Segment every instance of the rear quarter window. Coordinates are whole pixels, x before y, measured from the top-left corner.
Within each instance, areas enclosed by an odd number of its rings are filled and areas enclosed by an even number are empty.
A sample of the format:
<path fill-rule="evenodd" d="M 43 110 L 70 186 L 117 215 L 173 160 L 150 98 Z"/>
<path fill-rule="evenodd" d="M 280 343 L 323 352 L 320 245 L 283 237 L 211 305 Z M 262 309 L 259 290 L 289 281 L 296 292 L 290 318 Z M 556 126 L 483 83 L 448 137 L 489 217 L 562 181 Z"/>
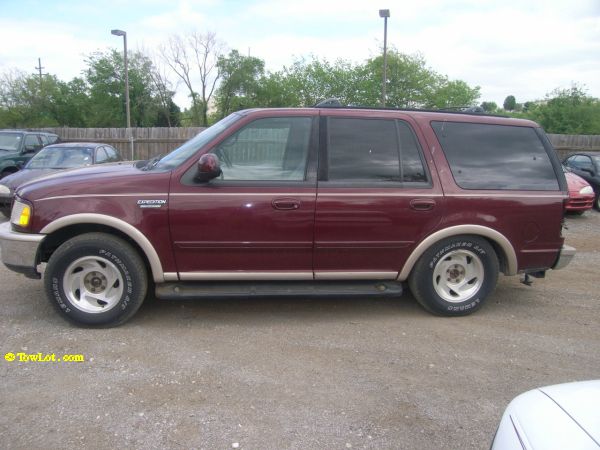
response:
<path fill-rule="evenodd" d="M 503 190 L 559 190 L 559 183 L 550 158 L 540 138 L 534 129 L 529 127 L 453 122 L 432 122 L 432 127 L 443 149 L 457 185 L 464 189 Z"/>

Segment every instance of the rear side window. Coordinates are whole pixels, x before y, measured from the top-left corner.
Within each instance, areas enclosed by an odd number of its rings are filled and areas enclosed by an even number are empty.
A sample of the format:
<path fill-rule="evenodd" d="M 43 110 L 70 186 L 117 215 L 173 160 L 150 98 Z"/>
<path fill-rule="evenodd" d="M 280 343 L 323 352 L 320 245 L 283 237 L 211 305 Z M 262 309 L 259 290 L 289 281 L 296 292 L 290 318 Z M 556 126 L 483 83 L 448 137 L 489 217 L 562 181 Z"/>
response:
<path fill-rule="evenodd" d="M 464 189 L 511 190 L 559 190 L 559 185 L 553 166 L 542 142 L 533 128 L 512 126 L 451 122 L 432 122 L 432 126 L 445 154 L 457 185 Z"/>
<path fill-rule="evenodd" d="M 427 182 L 427 178 L 415 137 L 407 124 L 401 121 L 389 119 L 332 118 L 328 122 L 328 143 L 327 147 L 328 157 L 328 181 L 365 182 Z"/>

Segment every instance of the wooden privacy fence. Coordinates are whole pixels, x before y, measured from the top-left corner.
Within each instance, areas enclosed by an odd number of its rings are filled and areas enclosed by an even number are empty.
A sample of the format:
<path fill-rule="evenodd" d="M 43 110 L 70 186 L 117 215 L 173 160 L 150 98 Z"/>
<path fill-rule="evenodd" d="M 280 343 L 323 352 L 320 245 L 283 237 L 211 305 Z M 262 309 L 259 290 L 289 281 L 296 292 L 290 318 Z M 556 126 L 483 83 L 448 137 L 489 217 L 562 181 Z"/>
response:
<path fill-rule="evenodd" d="M 568 156 L 570 154 L 579 151 L 591 151 L 600 152 L 600 135 L 570 135 L 548 134 L 549 138 L 556 150 L 561 160 Z"/>
<path fill-rule="evenodd" d="M 199 127 L 179 127 L 165 128 L 157 127 L 153 128 L 131 128 L 131 138 L 133 142 L 134 159 L 148 159 L 161 154 L 166 154 L 194 136 L 205 128 Z M 131 159 L 131 141 L 126 128 L 74 128 L 61 127 L 44 129 L 59 135 L 64 142 L 102 142 L 112 145 L 120 151 L 124 159 Z M 575 151 L 595 151 L 600 152 L 600 135 L 565 135 L 549 134 L 548 137 L 556 149 L 561 160 Z"/>
<path fill-rule="evenodd" d="M 126 128 L 73 128 L 62 127 L 58 128 L 47 128 L 43 130 L 58 134 L 63 142 L 100 142 L 109 144 L 118 149 L 124 159 L 131 159 L 131 149 L 133 141 L 133 149 L 134 159 L 148 159 L 161 154 L 165 155 L 202 131 L 205 127 L 179 127 L 131 128 L 131 139 Z"/>

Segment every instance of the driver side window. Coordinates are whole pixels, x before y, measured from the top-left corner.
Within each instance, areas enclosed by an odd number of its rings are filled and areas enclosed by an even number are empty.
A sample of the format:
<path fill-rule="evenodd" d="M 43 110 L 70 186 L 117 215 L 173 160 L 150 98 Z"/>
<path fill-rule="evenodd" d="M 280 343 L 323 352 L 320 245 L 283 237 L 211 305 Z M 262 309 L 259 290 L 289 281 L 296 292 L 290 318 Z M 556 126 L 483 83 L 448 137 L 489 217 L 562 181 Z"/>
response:
<path fill-rule="evenodd" d="M 311 129 L 312 118 L 308 117 L 283 117 L 281 118 L 265 118 L 254 121 L 223 141 L 213 152 L 219 157 L 224 181 L 301 181 L 305 180 L 306 165 Z"/>
<path fill-rule="evenodd" d="M 25 136 L 24 143 L 24 147 L 25 151 L 34 151 L 40 148 L 41 146 L 40 142 L 38 139 L 37 135 L 30 134 Z"/>

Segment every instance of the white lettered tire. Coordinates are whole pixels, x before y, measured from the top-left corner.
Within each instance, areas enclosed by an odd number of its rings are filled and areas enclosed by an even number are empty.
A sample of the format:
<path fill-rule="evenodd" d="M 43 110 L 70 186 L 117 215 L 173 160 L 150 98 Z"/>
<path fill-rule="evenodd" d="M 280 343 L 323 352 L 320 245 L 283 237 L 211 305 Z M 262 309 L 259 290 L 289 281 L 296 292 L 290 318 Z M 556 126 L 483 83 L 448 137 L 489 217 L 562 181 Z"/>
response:
<path fill-rule="evenodd" d="M 138 252 L 125 240 L 106 233 L 86 233 L 67 240 L 50 257 L 44 275 L 45 289 L 50 302 L 54 304 L 63 317 L 76 324 L 90 326 L 115 326 L 123 323 L 133 316 L 143 302 L 148 288 L 147 270 Z"/>
<path fill-rule="evenodd" d="M 433 245 L 422 255 L 413 269 L 409 278 L 409 286 L 413 295 L 424 308 L 435 314 L 449 316 L 457 316 L 469 314 L 480 308 L 497 283 L 499 268 L 498 258 L 492 246 L 484 239 L 476 236 L 462 235 L 445 239 Z"/>

